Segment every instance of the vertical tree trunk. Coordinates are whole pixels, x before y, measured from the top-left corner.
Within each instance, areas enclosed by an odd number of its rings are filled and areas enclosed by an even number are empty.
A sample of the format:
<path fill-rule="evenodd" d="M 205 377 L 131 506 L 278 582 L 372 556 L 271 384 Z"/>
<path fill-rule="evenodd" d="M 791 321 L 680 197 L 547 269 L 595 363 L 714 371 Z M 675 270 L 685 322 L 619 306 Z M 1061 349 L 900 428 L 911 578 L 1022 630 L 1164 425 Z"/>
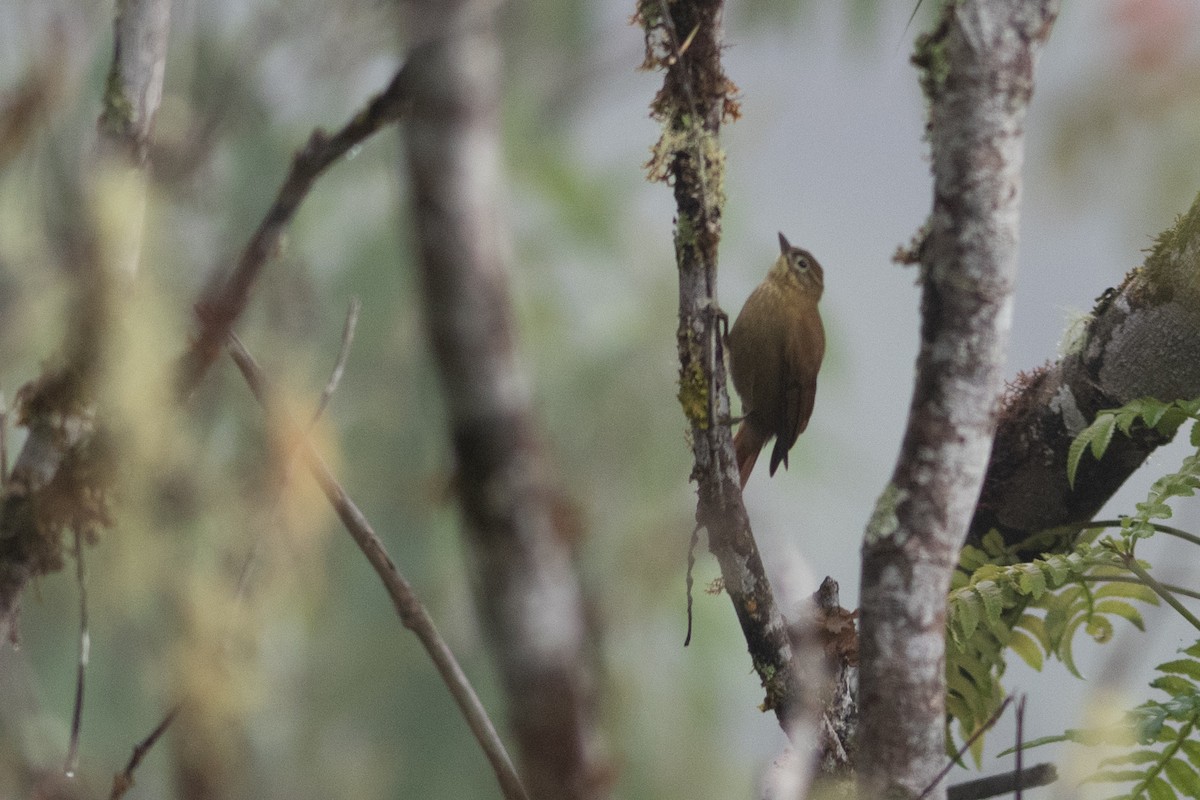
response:
<path fill-rule="evenodd" d="M 922 338 L 908 426 L 894 474 L 867 527 L 862 566 L 859 783 L 863 797 L 916 797 L 931 784 L 944 761 L 944 615 L 949 582 L 979 493 L 991 446 L 1011 318 L 1011 296 L 1015 275 L 1025 111 L 1032 91 L 1032 69 L 1036 53 L 1056 16 L 1057 0 L 969 0 L 946 4 L 938 29 L 918 44 L 917 59 L 930 103 L 930 133 L 934 178 L 934 204 L 926 235 L 918 250 L 922 285 Z M 945 797 L 940 785 L 928 796 Z"/>
<path fill-rule="evenodd" d="M 414 23 L 424 36 L 443 39 L 413 72 L 411 115 L 405 138 L 419 251 L 419 270 L 427 328 L 448 404 L 458 488 L 474 575 L 477 607 L 502 678 L 526 787 L 534 798 L 549 800 L 601 797 L 593 701 L 593 680 L 585 653 L 586 634 L 582 592 L 568 544 L 553 523 L 551 474 L 538 443 L 527 380 L 519 364 L 506 258 L 509 250 L 500 202 L 499 107 L 500 49 L 489 20 L 470 3 L 430 1 L 416 4 Z"/>

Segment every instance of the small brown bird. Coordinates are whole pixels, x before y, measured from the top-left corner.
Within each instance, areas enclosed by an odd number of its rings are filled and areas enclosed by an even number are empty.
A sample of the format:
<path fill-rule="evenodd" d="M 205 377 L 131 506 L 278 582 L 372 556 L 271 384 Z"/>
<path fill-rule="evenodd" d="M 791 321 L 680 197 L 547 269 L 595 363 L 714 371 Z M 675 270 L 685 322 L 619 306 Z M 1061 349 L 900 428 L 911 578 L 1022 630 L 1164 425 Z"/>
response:
<path fill-rule="evenodd" d="M 823 293 L 823 269 L 809 251 L 792 247 L 781 232 L 779 238 L 781 253 L 764 280 L 750 295 L 727 336 L 731 375 L 734 386 L 742 401 L 744 419 L 734 438 L 741 483 L 744 488 L 761 450 L 774 436 L 776 440 L 769 469 L 772 477 L 781 461 L 786 469 L 789 451 L 808 424 L 814 405 L 817 377 L 825 350 L 824 330 L 817 305 Z"/>

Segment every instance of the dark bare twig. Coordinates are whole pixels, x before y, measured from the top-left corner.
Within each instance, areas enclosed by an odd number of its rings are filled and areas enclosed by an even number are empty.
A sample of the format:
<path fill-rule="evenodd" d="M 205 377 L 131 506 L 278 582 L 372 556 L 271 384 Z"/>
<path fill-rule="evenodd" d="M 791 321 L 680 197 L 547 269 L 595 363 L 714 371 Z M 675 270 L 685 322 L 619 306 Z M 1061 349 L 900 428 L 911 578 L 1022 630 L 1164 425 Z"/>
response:
<path fill-rule="evenodd" d="M 1022 800 L 1023 795 L 1024 781 L 1023 739 L 1024 717 L 1026 696 L 1022 695 L 1016 705 L 1015 716 L 1016 727 L 1015 774 L 1016 781 L 1015 794 L 1015 800 Z"/>
<path fill-rule="evenodd" d="M 180 710 L 179 706 L 174 706 L 164 717 L 149 735 L 142 741 L 135 746 L 130 759 L 123 771 L 114 776 L 113 785 L 109 800 L 119 800 L 134 784 L 133 774 L 145 756 L 167 729 Z"/>
<path fill-rule="evenodd" d="M 0 491 L 6 490 L 9 472 L 8 455 L 8 428 L 9 416 L 4 394 L 0 391 Z"/>
<path fill-rule="evenodd" d="M 408 103 L 411 74 L 416 64 L 439 43 L 435 40 L 414 48 L 387 88 L 373 98 L 338 131 L 331 136 L 321 129 L 314 130 L 305 146 L 293 157 L 290 169 L 273 202 L 241 254 L 233 271 L 226 280 L 214 283 L 194 308 L 201 330 L 181 360 L 178 387 L 182 396 L 190 395 L 219 355 L 233 324 L 246 308 L 250 292 L 266 264 L 278 251 L 283 234 L 319 176 L 331 165 L 360 143 L 385 126 L 395 122 L 402 116 Z"/>
<path fill-rule="evenodd" d="M 694 582 L 693 571 L 696 559 L 695 552 L 699 539 L 700 525 L 695 525 L 690 538 L 687 556 L 687 566 L 685 579 L 686 601 L 686 635 L 683 647 L 688 647 L 692 638 L 693 626 L 693 592 Z"/>
<path fill-rule="evenodd" d="M 964 782 L 947 787 L 947 800 L 982 800 L 1014 792 L 1018 785 L 1018 772 L 1013 771 L 1001 774 Z M 1019 779 L 1020 786 L 1031 788 L 1048 785 L 1056 781 L 1058 777 L 1056 766 L 1051 763 L 1041 763 L 1024 770 Z"/>
<path fill-rule="evenodd" d="M 916 799 L 921 800 L 930 795 L 955 765 L 961 763 L 961 759 L 974 743 L 988 730 L 994 726 L 1008 706 L 1012 703 L 1013 698 L 1010 694 L 1004 700 L 983 725 L 976 730 L 963 744 L 954 755 L 937 774 Z"/>
<path fill-rule="evenodd" d="M 64 770 L 67 777 L 73 777 L 78 768 L 79 748 L 84 700 L 85 679 L 90 650 L 90 640 L 84 554 L 82 543 L 83 535 L 77 529 L 74 533 L 74 555 L 76 562 L 76 580 L 79 593 L 80 626 L 79 637 L 79 650 L 75 694 L 68 750 Z"/>
<path fill-rule="evenodd" d="M 296 443 L 299 453 L 348 532 L 377 573 L 390 597 L 403 625 L 414 633 L 425 648 L 493 768 L 505 797 L 511 800 L 527 800 L 527 795 L 508 755 L 487 713 L 462 669 L 413 589 L 397 568 L 367 519 L 338 482 L 311 443 L 306 432 L 285 414 L 274 400 L 268 381 L 257 363 L 234 334 L 230 333 L 228 349 L 255 397 L 269 415 L 275 415 L 289 432 L 289 439 Z"/>

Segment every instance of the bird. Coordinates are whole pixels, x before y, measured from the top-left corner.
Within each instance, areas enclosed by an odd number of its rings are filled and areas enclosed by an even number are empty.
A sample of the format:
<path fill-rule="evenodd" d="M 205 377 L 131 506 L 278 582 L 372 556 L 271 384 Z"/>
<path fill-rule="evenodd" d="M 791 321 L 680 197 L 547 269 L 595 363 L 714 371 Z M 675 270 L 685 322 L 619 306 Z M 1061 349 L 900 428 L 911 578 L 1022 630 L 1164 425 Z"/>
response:
<path fill-rule="evenodd" d="M 813 410 L 818 376 L 825 352 L 825 334 L 818 306 L 824 289 L 823 268 L 809 251 L 791 245 L 783 233 L 779 233 L 780 254 L 761 283 L 749 296 L 726 337 L 731 379 L 742 402 L 743 418 L 733 441 L 741 484 L 744 489 L 761 450 L 774 438 L 769 473 L 773 477 L 780 463 L 787 469 L 788 453 L 807 426 Z"/>

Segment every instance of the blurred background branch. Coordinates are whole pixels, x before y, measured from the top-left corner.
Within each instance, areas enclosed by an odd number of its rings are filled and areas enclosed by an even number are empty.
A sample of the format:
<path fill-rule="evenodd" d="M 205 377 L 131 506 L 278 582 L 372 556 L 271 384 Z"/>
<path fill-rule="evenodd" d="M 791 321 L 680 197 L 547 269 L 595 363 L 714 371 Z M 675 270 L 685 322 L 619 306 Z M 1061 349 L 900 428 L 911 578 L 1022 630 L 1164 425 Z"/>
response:
<path fill-rule="evenodd" d="M 509 240 L 500 179 L 500 50 L 491 3 L 429 1 L 413 3 L 413 25 L 422 36 L 442 35 L 446 39 L 413 69 L 411 115 L 404 135 L 425 322 L 444 393 L 454 459 L 454 491 L 461 509 L 477 609 L 500 673 L 525 783 L 534 799 L 606 797 L 609 790 L 595 707 L 596 677 L 587 642 L 595 633 L 588 627 L 584 593 L 567 532 L 557 523 L 555 509 L 560 490 L 536 425 L 528 380 L 520 363 L 509 281 Z"/>

